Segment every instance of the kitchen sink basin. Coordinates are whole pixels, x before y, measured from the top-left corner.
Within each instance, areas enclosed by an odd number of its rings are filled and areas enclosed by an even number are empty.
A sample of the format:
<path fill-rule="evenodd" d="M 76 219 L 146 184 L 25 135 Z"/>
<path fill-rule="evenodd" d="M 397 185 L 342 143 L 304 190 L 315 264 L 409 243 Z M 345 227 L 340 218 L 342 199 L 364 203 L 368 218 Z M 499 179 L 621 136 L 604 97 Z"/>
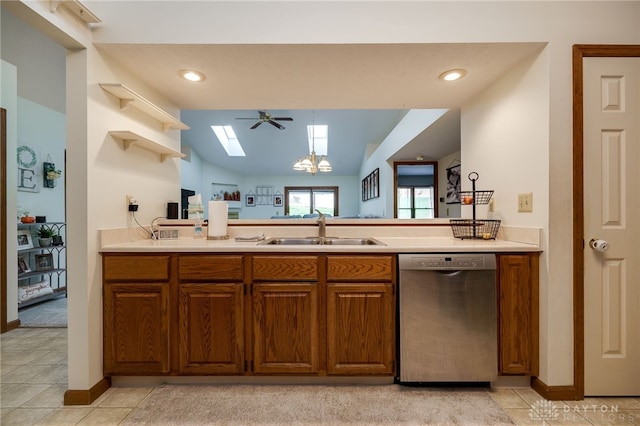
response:
<path fill-rule="evenodd" d="M 274 238 L 269 238 L 258 244 L 261 245 L 316 245 L 320 244 L 320 238 L 282 238 L 276 237 Z"/>
<path fill-rule="evenodd" d="M 384 245 L 384 243 L 372 238 L 342 238 L 330 237 L 322 239 L 317 237 L 306 238 L 273 237 L 274 238 L 269 238 L 258 244 L 261 245 Z"/>
<path fill-rule="evenodd" d="M 379 241 L 372 238 L 329 238 L 324 240 L 324 244 L 329 245 L 385 245 Z"/>

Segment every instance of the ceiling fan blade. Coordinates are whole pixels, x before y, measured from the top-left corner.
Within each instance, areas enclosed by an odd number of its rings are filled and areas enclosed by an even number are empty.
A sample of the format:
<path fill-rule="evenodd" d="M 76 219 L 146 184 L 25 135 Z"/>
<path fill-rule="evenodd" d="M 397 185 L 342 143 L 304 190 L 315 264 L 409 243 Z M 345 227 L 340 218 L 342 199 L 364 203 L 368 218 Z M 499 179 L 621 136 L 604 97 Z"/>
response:
<path fill-rule="evenodd" d="M 260 121 L 256 123 L 249 129 L 254 129 L 258 127 L 258 126 L 263 123 Z"/>
<path fill-rule="evenodd" d="M 285 129 L 285 127 L 271 120 L 269 120 L 268 123 L 276 127 L 281 130 Z"/>
<path fill-rule="evenodd" d="M 282 121 L 293 121 L 293 118 L 291 117 L 274 117 L 273 120 Z"/>
<path fill-rule="evenodd" d="M 256 118 L 250 118 L 246 117 L 244 118 L 240 118 L 236 117 L 235 119 L 244 120 L 256 120 Z"/>

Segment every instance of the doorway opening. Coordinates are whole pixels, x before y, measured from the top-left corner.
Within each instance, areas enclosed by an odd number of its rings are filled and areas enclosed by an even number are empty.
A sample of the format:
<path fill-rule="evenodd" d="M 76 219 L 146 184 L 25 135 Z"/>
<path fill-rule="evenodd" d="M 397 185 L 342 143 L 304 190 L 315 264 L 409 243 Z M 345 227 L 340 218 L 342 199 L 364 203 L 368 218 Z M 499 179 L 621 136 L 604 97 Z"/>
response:
<path fill-rule="evenodd" d="M 400 162 L 394 162 L 394 218 L 405 219 L 411 219 L 415 218 L 424 219 L 430 219 L 438 217 L 438 163 L 431 161 L 402 161 Z"/>

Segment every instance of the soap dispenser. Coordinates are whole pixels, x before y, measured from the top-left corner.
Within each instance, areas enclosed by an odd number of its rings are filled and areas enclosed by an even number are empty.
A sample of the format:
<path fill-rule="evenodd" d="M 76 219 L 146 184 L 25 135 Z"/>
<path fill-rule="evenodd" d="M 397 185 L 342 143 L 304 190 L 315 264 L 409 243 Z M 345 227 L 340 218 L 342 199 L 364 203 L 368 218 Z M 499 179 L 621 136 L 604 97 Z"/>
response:
<path fill-rule="evenodd" d="M 194 225 L 194 238 L 198 239 L 204 237 L 202 221 L 200 217 L 200 213 L 197 213 L 196 219 Z"/>

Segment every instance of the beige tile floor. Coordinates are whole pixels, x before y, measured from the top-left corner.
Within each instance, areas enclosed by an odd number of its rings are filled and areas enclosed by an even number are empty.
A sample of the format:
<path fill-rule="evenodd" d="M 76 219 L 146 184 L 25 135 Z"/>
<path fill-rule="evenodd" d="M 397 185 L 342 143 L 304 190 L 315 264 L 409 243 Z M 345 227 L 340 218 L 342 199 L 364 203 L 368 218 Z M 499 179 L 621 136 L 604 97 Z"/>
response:
<path fill-rule="evenodd" d="M 90 406 L 63 406 L 63 397 L 67 381 L 67 328 L 18 328 L 0 336 L 0 422 L 3 426 L 22 425 L 119 425 L 146 397 L 154 388 L 111 388 Z M 588 398 L 583 401 L 547 402 L 531 389 L 502 389 L 491 391 L 491 395 L 517 425 L 572 425 L 577 426 L 640 425 L 640 398 Z M 545 408 L 542 404 L 547 404 L 548 414 L 541 416 L 545 419 L 535 418 L 532 407 Z"/>

